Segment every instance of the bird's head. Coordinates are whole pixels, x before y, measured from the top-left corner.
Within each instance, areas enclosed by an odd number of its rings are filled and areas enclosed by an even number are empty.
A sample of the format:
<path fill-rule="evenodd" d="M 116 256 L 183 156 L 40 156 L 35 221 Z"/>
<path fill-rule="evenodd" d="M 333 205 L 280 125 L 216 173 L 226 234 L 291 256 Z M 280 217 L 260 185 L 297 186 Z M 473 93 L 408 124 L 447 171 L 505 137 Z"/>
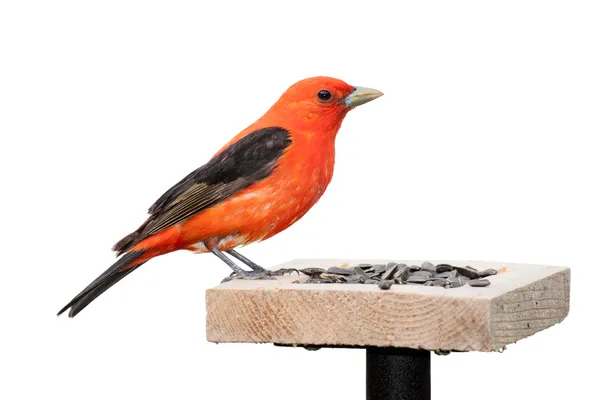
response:
<path fill-rule="evenodd" d="M 300 128 L 309 129 L 321 129 L 337 131 L 343 119 L 349 110 L 375 99 L 384 94 L 374 89 L 352 86 L 341 80 L 329 77 L 314 77 L 299 81 L 290 87 L 271 108 L 270 113 L 278 116 L 281 120 Z"/>

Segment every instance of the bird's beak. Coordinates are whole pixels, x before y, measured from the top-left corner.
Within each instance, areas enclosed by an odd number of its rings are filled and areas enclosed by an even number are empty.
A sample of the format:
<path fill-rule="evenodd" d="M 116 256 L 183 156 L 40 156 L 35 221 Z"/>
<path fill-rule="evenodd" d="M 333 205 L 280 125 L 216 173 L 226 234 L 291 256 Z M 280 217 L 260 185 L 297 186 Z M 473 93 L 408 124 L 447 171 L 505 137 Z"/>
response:
<path fill-rule="evenodd" d="M 383 95 L 383 93 L 377 90 L 368 88 L 360 87 L 355 87 L 354 91 L 344 98 L 342 100 L 346 107 L 351 108 L 364 104 L 377 98 Z"/>

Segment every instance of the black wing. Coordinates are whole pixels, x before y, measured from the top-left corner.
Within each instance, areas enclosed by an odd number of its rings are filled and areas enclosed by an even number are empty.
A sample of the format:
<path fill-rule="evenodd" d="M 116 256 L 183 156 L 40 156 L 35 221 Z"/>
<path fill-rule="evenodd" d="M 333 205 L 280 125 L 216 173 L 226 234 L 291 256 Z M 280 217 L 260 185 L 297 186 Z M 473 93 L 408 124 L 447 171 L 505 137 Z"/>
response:
<path fill-rule="evenodd" d="M 227 148 L 204 165 L 191 173 L 163 194 L 149 209 L 150 217 L 140 228 L 117 243 L 112 249 L 122 254 L 146 238 L 178 223 L 226 199 L 245 188 L 269 176 L 273 171 L 284 152 L 292 143 L 291 136 L 287 130 L 279 127 L 269 127 L 252 132 Z"/>

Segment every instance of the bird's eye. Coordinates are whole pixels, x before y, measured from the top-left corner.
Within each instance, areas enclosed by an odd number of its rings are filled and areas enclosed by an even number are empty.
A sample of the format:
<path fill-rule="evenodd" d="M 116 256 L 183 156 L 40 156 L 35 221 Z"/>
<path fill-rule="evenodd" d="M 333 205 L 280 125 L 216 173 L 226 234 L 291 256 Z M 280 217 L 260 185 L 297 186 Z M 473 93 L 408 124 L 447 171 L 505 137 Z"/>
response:
<path fill-rule="evenodd" d="M 322 101 L 327 101 L 331 99 L 331 94 L 329 91 L 325 90 L 320 90 L 317 95 L 318 99 Z"/>

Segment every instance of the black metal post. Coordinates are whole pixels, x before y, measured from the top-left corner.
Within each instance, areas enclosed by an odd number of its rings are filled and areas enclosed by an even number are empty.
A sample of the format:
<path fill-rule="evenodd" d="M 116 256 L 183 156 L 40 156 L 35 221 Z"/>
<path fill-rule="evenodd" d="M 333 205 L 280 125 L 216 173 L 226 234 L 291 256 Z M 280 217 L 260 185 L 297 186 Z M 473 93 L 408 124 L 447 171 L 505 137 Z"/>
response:
<path fill-rule="evenodd" d="M 400 348 L 377 348 L 367 348 L 366 365 L 366 380 L 367 400 L 431 400 L 431 375 L 430 371 L 431 359 L 429 351 Z"/>

